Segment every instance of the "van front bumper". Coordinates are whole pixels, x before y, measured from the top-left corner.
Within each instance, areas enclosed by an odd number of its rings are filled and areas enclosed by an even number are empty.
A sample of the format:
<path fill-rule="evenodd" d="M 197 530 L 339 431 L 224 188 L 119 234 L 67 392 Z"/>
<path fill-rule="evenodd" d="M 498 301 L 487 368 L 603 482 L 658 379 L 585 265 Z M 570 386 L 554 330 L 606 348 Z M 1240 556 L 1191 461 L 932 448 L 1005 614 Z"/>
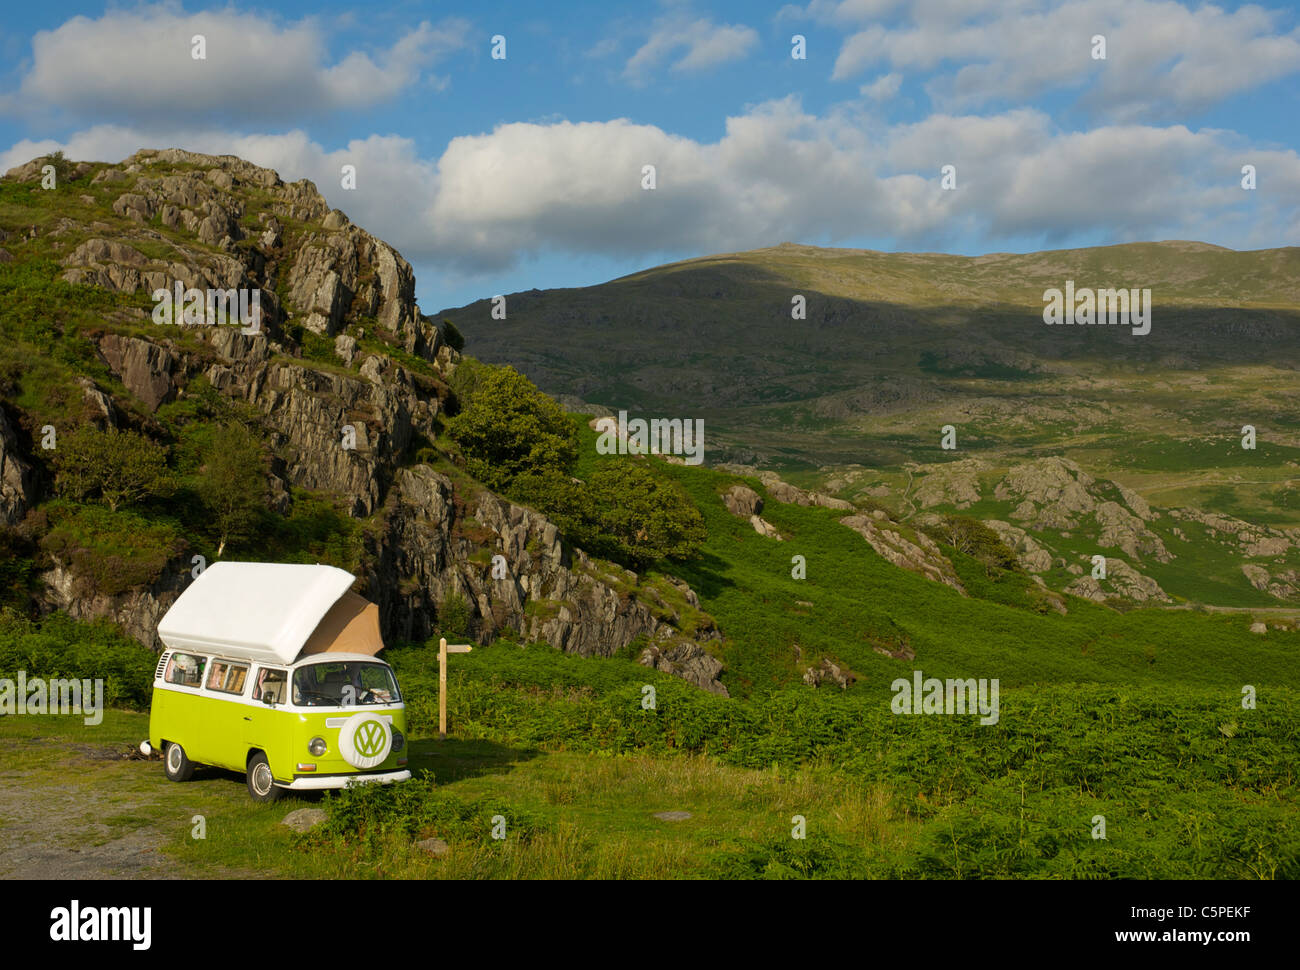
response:
<path fill-rule="evenodd" d="M 387 784 L 411 779 L 410 770 L 402 770 L 378 773 L 329 775 L 323 776 L 298 776 L 293 782 L 286 784 L 277 782 L 278 787 L 293 790 L 314 790 L 344 788 L 350 782 Z"/>

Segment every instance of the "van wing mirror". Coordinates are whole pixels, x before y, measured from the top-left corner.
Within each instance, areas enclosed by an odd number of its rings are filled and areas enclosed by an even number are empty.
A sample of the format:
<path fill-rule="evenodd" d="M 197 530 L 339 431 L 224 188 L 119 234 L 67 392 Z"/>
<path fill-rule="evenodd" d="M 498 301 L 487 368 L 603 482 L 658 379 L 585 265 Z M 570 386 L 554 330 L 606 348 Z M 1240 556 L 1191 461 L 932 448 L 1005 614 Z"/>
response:
<path fill-rule="evenodd" d="M 275 697 L 273 692 L 265 689 L 262 695 L 262 703 L 267 706 L 275 706 Z"/>

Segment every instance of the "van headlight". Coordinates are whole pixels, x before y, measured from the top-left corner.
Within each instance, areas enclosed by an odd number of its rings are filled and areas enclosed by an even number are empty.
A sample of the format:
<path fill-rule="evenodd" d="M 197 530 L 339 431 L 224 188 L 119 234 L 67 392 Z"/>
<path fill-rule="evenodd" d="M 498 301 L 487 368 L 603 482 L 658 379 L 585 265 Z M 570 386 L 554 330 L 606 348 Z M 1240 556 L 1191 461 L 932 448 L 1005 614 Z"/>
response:
<path fill-rule="evenodd" d="M 327 750 L 327 746 L 325 740 L 320 737 L 315 737 L 309 743 L 308 747 L 311 754 L 318 757 L 324 754 Z"/>
<path fill-rule="evenodd" d="M 392 731 L 392 751 L 396 752 L 402 750 L 405 743 L 405 739 L 402 733 L 395 728 Z"/>

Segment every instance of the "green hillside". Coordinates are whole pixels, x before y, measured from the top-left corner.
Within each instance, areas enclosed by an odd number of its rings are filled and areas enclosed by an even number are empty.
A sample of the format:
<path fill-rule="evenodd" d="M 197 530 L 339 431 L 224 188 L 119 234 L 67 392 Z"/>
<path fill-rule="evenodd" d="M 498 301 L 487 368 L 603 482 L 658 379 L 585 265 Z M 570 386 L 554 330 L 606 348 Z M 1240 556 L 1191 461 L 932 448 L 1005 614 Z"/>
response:
<path fill-rule="evenodd" d="M 1199 243 L 1165 242 L 977 258 L 780 246 L 665 265 L 594 287 L 509 294 L 506 320 L 492 320 L 487 300 L 441 313 L 467 335 L 469 354 L 519 367 L 550 393 L 635 415 L 703 418 L 709 464 L 740 462 L 855 502 L 877 501 L 899 518 L 956 511 L 1005 520 L 1017 504 L 993 500 L 999 481 L 1016 465 L 1044 458 L 1068 458 L 1096 478 L 1130 488 L 1158 510 L 1150 527 L 1174 556 L 1167 562 L 1127 556 L 1128 565 L 1156 581 L 1172 601 L 1242 608 L 1300 605 L 1300 585 L 1275 577 L 1290 570 L 1300 584 L 1300 381 L 1300 247 L 1241 253 Z M 1126 327 L 1053 327 L 1043 324 L 1043 291 L 1069 281 L 1081 286 L 1149 288 L 1152 295 L 1152 332 L 1137 337 Z M 1183 508 L 1241 519 L 1245 526 L 1291 531 L 1290 551 L 1278 558 L 1179 537 L 1167 510 Z M 975 508 L 946 499 L 917 505 L 910 491 L 923 477 L 966 458 L 979 461 L 983 489 Z M 1100 550 L 1076 530 L 1028 526 L 1063 562 L 1045 578 L 1057 589 L 1072 581 L 1065 567 Z M 794 296 L 806 299 L 806 320 L 790 318 Z M 1253 583 L 1242 571 L 1251 564 L 1270 575 Z M 956 448 L 942 448 L 942 428 L 955 431 Z M 1246 425 L 1255 429 L 1255 448 L 1241 446 Z"/>

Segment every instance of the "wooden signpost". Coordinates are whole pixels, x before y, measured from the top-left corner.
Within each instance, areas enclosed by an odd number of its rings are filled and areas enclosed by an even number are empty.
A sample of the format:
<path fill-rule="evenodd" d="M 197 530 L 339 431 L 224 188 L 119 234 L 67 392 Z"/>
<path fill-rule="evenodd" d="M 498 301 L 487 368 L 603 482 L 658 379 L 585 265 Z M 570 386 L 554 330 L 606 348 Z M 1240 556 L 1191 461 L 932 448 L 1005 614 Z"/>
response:
<path fill-rule="evenodd" d="M 445 740 L 447 733 L 447 707 L 446 703 L 447 683 L 447 657 L 449 653 L 466 653 L 471 652 L 472 646 L 467 644 L 449 645 L 445 638 L 440 638 L 439 647 L 439 716 L 440 740 Z"/>

